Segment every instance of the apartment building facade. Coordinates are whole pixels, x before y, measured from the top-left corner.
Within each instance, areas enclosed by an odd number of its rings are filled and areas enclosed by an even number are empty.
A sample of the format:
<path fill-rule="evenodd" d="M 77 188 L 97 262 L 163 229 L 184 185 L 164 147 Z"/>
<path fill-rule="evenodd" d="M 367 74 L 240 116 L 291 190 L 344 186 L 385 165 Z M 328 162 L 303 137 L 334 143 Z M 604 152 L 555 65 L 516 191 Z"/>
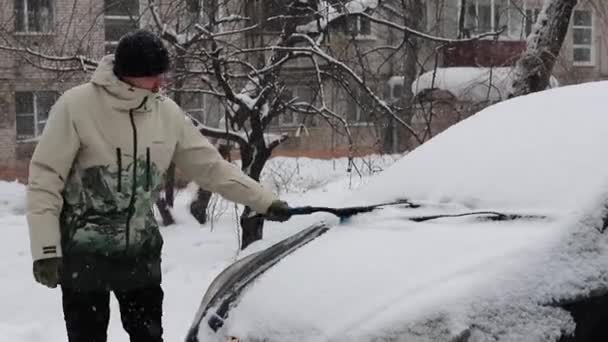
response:
<path fill-rule="evenodd" d="M 0 12 L 0 47 L 28 47 L 32 50 L 50 56 L 68 56 L 84 54 L 95 60 L 113 51 L 121 35 L 137 27 L 153 25 L 147 0 L 0 0 L 0 6 L 7 10 Z M 438 67 L 511 67 L 525 47 L 525 42 L 542 5 L 542 0 L 466 0 L 464 9 L 459 7 L 462 2 L 454 0 L 444 1 L 424 0 L 424 31 L 439 37 L 460 38 L 491 31 L 503 31 L 501 35 L 464 44 L 438 44 L 421 40 L 419 73 Z M 89 75 L 81 71 L 57 70 L 60 62 L 0 48 L 0 179 L 26 179 L 28 162 L 38 137 L 42 131 L 51 105 L 61 92 L 88 79 Z M 387 133 L 386 121 L 373 108 L 365 94 L 349 94 L 330 87 L 326 92 L 328 105 L 348 121 L 352 138 L 320 120 L 307 118 L 297 113 L 284 114 L 270 129 L 271 133 L 285 133 L 291 136 L 276 152 L 280 154 L 320 157 L 371 153 L 383 150 Z M 388 104 L 397 102 L 407 85 L 393 81 L 402 75 L 404 66 L 402 49 L 391 58 L 382 53 L 370 53 L 361 65 L 360 53 L 398 45 L 404 33 L 369 20 L 364 17 L 344 15 L 329 22 L 328 48 L 344 50 L 344 61 L 358 60 L 358 64 L 352 66 Z M 562 85 L 602 79 L 608 77 L 608 47 L 606 41 L 608 26 L 606 7 L 600 0 L 583 0 L 577 7 L 554 74 Z M 300 59 L 287 64 L 283 73 L 287 91 L 304 102 L 318 103 L 317 91 L 310 81 L 315 75 L 308 59 Z M 444 94 L 442 100 L 435 103 L 432 136 L 470 114 L 479 107 Z M 185 110 L 211 126 L 222 127 L 223 108 L 213 97 L 183 93 L 182 103 Z M 165 1 L 161 5 L 183 17 L 182 26 L 202 20 L 206 6 L 202 0 Z M 244 6 L 246 15 L 268 17 L 278 14 L 267 1 L 233 1 L 234 6 Z M 278 34 L 277 28 L 266 27 L 245 37 L 252 41 L 269 41 Z M 373 3 L 366 13 L 384 20 L 392 20 L 392 14 Z M 414 124 L 423 125 L 427 123 L 414 119 Z M 462 115 L 465 106 L 472 108 Z"/>

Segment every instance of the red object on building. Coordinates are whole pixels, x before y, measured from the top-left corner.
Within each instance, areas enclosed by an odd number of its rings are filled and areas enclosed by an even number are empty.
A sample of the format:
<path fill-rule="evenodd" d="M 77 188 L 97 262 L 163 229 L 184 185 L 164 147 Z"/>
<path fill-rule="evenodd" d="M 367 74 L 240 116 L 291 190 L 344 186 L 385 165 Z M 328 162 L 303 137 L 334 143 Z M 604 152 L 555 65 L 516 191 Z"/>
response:
<path fill-rule="evenodd" d="M 449 67 L 488 67 L 513 66 L 526 48 L 526 42 L 522 40 L 487 40 L 483 39 L 474 41 L 450 44 L 444 48 L 444 66 Z"/>

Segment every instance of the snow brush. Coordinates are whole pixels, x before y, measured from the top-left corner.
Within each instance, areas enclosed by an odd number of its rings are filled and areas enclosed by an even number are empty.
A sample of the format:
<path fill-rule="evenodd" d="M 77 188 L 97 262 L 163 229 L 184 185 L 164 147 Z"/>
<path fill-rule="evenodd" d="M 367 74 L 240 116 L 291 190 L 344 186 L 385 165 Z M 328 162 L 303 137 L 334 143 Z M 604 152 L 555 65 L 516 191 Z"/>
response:
<path fill-rule="evenodd" d="M 419 208 L 421 205 L 413 203 L 406 199 L 403 199 L 392 202 L 384 203 L 366 206 L 345 207 L 341 208 L 321 207 L 312 206 L 294 207 L 289 208 L 289 212 L 291 216 L 302 215 L 308 215 L 320 212 L 324 212 L 332 214 L 339 218 L 341 223 L 345 222 L 353 216 L 359 214 L 368 213 L 386 206 L 395 205 L 403 205 L 409 208 Z M 255 217 L 264 218 L 265 216 L 261 214 L 253 216 Z"/>

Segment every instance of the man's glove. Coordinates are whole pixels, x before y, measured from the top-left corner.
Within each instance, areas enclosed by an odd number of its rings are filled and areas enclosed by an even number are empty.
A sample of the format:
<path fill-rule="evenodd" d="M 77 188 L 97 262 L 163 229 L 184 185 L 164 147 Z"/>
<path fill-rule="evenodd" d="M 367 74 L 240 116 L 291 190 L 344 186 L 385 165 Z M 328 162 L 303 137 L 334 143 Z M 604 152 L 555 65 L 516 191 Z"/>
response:
<path fill-rule="evenodd" d="M 33 271 L 34 277 L 37 282 L 50 288 L 56 288 L 59 282 L 60 272 L 62 262 L 62 258 L 51 258 L 47 259 L 37 260 L 33 263 Z"/>
<path fill-rule="evenodd" d="M 291 216 L 289 209 L 290 209 L 289 205 L 285 202 L 280 200 L 276 200 L 272 202 L 265 215 L 265 218 L 271 221 L 275 221 L 282 222 L 287 221 Z"/>

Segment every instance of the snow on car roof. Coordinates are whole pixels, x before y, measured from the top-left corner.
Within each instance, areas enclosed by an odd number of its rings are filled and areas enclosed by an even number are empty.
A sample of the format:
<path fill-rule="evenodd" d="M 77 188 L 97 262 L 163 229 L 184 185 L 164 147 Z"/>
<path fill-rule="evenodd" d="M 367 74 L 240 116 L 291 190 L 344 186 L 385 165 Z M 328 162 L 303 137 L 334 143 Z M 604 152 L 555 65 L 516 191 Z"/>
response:
<path fill-rule="evenodd" d="M 512 67 L 446 67 L 426 72 L 416 79 L 411 85 L 413 94 L 417 95 L 427 90 L 436 89 L 447 90 L 460 100 L 477 101 L 490 101 L 505 100 L 511 91 L 511 86 L 515 72 Z M 389 80 L 389 84 L 403 84 L 403 77 L 394 77 Z M 551 77 L 550 82 L 550 88 L 556 88 L 558 84 L 556 77 Z"/>
<path fill-rule="evenodd" d="M 608 175 L 605 148 L 608 144 L 608 116 L 603 109 L 603 99 L 608 91 L 608 81 L 561 88 L 511 100 L 491 107 L 451 128 L 417 149 L 379 176 L 358 194 L 366 201 L 382 201 L 403 197 L 435 205 L 414 209 L 395 207 L 356 217 L 349 223 L 332 228 L 329 232 L 281 261 L 254 282 L 232 309 L 219 335 L 275 341 L 366 341 L 376 338 L 413 341 L 449 341 L 456 336 L 468 334 L 484 341 L 552 341 L 575 328 L 568 312 L 552 304 L 605 288 L 608 281 L 608 258 L 606 238 L 602 233 Z M 514 212 L 543 212 L 548 218 L 531 220 L 524 219 L 499 222 L 468 217 L 419 222 L 407 221 L 406 217 L 443 211 L 451 213 L 482 208 Z M 208 330 L 203 329 L 200 337 L 210 338 Z"/>

